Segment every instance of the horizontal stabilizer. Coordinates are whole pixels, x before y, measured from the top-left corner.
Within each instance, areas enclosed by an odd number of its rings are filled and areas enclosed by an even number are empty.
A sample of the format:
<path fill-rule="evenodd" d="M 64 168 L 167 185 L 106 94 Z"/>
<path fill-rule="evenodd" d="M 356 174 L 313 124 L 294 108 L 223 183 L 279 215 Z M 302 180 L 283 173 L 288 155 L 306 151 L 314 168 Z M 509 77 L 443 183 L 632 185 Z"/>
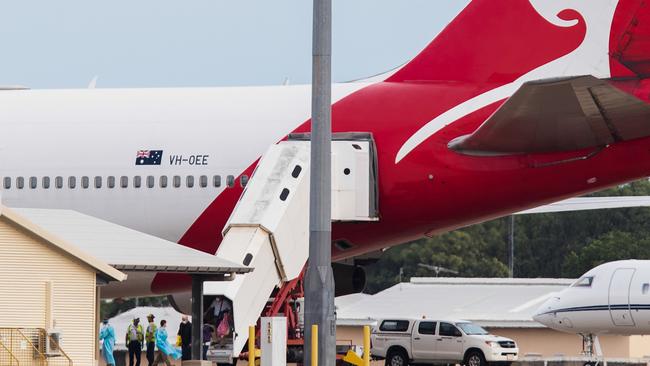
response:
<path fill-rule="evenodd" d="M 547 213 L 578 211 L 619 208 L 642 207 L 650 207 L 650 196 L 611 196 L 609 197 L 577 197 L 555 202 L 550 204 L 519 212 L 514 214 L 524 214 Z"/>
<path fill-rule="evenodd" d="M 450 142 L 449 147 L 461 153 L 472 155 L 500 155 L 570 151 L 588 148 L 603 147 L 617 141 L 625 141 L 650 135 L 650 106 L 604 81 L 591 76 L 574 77 L 527 82 L 516 92 L 472 134 L 459 137 Z"/>

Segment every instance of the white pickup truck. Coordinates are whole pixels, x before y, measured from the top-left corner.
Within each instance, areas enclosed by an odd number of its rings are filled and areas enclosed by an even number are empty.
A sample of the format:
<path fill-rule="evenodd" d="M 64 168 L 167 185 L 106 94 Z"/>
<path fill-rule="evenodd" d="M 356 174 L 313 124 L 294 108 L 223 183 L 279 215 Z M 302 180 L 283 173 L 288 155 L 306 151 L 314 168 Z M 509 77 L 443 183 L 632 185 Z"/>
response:
<path fill-rule="evenodd" d="M 459 321 L 420 319 L 416 320 L 402 319 L 383 319 L 378 321 L 377 326 L 372 332 L 371 341 L 371 353 L 373 357 L 386 359 L 386 366 L 405 366 L 412 364 L 460 363 L 467 366 L 485 366 L 489 364 L 498 363 L 505 366 L 518 359 L 518 349 L 516 343 L 510 339 L 492 335 L 479 326 L 467 321 Z"/>

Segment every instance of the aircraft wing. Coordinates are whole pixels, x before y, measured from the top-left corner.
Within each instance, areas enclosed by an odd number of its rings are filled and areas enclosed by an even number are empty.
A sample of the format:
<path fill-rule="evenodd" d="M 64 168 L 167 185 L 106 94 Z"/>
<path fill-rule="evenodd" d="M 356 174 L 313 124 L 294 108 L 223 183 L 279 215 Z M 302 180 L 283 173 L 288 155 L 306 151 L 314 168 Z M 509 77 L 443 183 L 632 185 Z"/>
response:
<path fill-rule="evenodd" d="M 612 196 L 608 197 L 580 197 L 572 198 L 560 201 L 554 203 L 515 213 L 517 215 L 526 214 L 547 213 L 592 210 L 618 208 L 641 207 L 650 207 L 650 196 Z"/>
<path fill-rule="evenodd" d="M 650 136 L 650 105 L 619 89 L 607 81 L 590 76 L 578 76 L 568 78 L 548 79 L 524 83 L 511 97 L 472 134 L 460 137 L 450 142 L 449 147 L 461 153 L 473 155 L 498 155 L 557 152 L 603 147 L 615 142 Z"/>

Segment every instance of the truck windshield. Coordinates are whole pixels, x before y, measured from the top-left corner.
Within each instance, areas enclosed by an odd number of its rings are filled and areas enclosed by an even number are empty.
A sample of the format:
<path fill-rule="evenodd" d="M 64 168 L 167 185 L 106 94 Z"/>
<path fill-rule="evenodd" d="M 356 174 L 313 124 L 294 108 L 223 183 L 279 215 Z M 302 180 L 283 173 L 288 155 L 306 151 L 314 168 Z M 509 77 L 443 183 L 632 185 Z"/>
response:
<path fill-rule="evenodd" d="M 484 335 L 489 333 L 486 330 L 479 326 L 475 324 L 471 323 L 457 323 L 456 325 L 463 330 L 464 333 L 468 335 Z"/>

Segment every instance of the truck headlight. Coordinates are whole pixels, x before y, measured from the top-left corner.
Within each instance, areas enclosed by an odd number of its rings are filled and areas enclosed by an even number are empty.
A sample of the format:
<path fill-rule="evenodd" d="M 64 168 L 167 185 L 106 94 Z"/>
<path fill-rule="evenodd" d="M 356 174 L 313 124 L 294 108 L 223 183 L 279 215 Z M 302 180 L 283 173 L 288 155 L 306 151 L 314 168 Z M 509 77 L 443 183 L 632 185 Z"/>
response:
<path fill-rule="evenodd" d="M 485 341 L 485 342 L 489 347 L 494 348 L 498 348 L 499 346 L 498 342 L 492 341 Z"/>

